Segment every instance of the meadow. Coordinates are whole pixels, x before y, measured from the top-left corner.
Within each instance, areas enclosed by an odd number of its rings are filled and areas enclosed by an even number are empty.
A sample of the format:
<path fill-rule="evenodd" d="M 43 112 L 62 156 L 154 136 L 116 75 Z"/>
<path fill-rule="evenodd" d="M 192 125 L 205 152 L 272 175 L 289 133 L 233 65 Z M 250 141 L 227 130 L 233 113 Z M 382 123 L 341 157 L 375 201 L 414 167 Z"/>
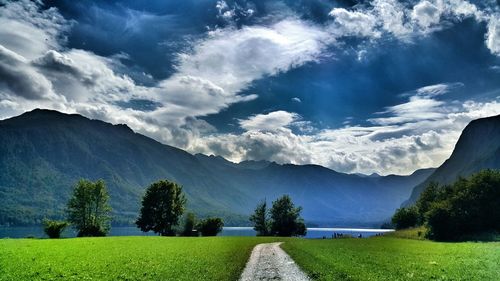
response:
<path fill-rule="evenodd" d="M 42 239 L 0 239 L 0 280 L 137 280 L 237 280 L 244 267 L 252 249 L 256 244 L 274 241 L 274 238 L 240 237 L 136 237 L 105 237 L 101 238 Z"/>
<path fill-rule="evenodd" d="M 456 243 L 443 243 L 387 237 L 377 237 L 362 239 L 309 239 L 287 238 L 235 237 L 106 237 L 102 238 L 40 239 L 0 239 L 0 280 L 237 280 L 241 273 L 252 249 L 256 244 L 277 241 L 285 241 L 282 246 L 305 272 L 316 280 L 497 280 L 500 275 L 500 242 L 476 243 L 472 242 Z"/>
<path fill-rule="evenodd" d="M 317 280 L 493 280 L 499 280 L 500 274 L 500 242 L 479 243 L 473 242 L 451 243 L 443 243 L 424 240 L 405 239 L 390 237 L 374 237 L 366 239 L 295 240 L 283 244 L 282 247 L 308 275 Z"/>

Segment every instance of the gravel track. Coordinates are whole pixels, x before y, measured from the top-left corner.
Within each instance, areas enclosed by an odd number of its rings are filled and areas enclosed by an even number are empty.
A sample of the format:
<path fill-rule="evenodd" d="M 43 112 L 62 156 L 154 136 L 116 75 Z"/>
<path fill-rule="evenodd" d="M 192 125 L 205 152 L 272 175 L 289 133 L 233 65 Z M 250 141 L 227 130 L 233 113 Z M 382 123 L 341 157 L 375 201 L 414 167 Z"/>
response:
<path fill-rule="evenodd" d="M 240 278 L 240 281 L 284 280 L 291 281 L 307 281 L 311 280 L 307 276 L 295 263 L 288 254 L 283 251 L 280 246 L 281 242 L 271 243 L 259 244 L 255 246 L 243 272 Z"/>

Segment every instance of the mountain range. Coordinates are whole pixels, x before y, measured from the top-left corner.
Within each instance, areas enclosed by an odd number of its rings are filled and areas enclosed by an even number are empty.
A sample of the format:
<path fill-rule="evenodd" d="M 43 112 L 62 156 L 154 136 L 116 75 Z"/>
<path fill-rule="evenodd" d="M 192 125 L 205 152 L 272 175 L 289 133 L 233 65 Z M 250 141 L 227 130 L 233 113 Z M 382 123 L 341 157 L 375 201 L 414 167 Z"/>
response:
<path fill-rule="evenodd" d="M 440 175 L 449 175 L 449 179 L 463 172 L 469 173 L 480 167 L 498 166 L 499 122 L 498 117 L 491 122 L 497 125 L 480 126 L 479 130 L 489 130 L 488 139 L 497 146 L 495 151 L 483 147 L 473 152 L 472 156 L 480 156 L 484 164 L 470 163 L 469 146 L 474 146 L 476 130 L 466 129 L 463 134 L 472 134 L 472 137 L 461 137 L 456 149 L 462 154 L 456 161 L 454 155 L 437 170 L 427 169 L 419 170 L 408 176 L 388 175 L 390 176 L 345 174 L 317 165 L 303 165 L 281 164 L 265 161 L 244 161 L 240 163 L 233 163 L 219 156 L 195 155 L 174 147 L 163 144 L 133 131 L 127 125 L 115 125 L 74 114 L 64 114 L 56 111 L 36 109 L 16 117 L 0 121 L 0 225 L 24 225 L 37 224 L 44 218 L 62 218 L 67 200 L 75 183 L 81 178 L 105 180 L 109 190 L 115 224 L 130 224 L 136 218 L 144 188 L 157 179 L 167 179 L 175 181 L 182 185 L 188 199 L 188 209 L 200 216 L 216 215 L 223 217 L 227 225 L 248 225 L 248 217 L 258 202 L 265 199 L 270 202 L 282 194 L 289 194 L 296 204 L 303 207 L 303 216 L 309 225 L 330 226 L 377 226 L 388 219 L 399 206 L 413 194 L 412 199 L 427 181 Z M 448 169 L 456 170 L 456 174 L 449 174 Z"/>

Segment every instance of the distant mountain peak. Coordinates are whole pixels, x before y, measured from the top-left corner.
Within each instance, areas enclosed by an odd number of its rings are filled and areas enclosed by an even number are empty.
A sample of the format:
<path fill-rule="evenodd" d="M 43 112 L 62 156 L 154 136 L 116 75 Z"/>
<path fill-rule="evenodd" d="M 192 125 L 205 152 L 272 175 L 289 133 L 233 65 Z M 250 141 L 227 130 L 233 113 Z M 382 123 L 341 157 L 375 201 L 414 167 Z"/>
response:
<path fill-rule="evenodd" d="M 13 122 L 18 122 L 23 123 L 29 120 L 37 120 L 44 121 L 42 120 L 58 121 L 67 122 L 71 120 L 75 120 L 92 122 L 101 124 L 112 125 L 118 129 L 122 129 L 127 131 L 134 132 L 127 124 L 112 124 L 96 119 L 91 119 L 77 113 L 64 113 L 56 110 L 36 108 L 30 111 L 28 111 L 18 116 L 3 120 L 0 121 Z"/>

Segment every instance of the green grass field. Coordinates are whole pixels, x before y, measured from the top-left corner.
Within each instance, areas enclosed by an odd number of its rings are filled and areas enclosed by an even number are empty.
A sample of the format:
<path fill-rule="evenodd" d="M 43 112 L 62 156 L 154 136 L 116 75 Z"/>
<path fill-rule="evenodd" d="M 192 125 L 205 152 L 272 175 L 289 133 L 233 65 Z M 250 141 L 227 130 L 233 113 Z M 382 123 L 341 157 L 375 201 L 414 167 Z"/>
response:
<path fill-rule="evenodd" d="M 256 244 L 274 241 L 274 238 L 239 237 L 186 238 L 146 237 L 110 237 L 106 238 L 82 238 L 51 240 L 47 239 L 0 239 L 0 280 L 133 280 L 237 280 L 246 263 L 252 249 Z"/>
<path fill-rule="evenodd" d="M 80 238 L 55 240 L 43 239 L 0 239 L 0 280 L 179 280 L 237 280 L 255 244 L 276 241 L 286 241 L 282 246 L 309 275 L 318 280 L 499 280 L 500 272 L 500 242 L 478 243 L 442 243 L 386 237 L 362 239 L 343 239 L 329 240 L 241 237 L 184 238 L 145 237 L 110 237 L 106 238 Z"/>
<path fill-rule="evenodd" d="M 496 242 L 480 243 L 443 243 L 386 237 L 375 237 L 377 238 L 357 239 L 316 240 L 297 239 L 286 242 L 282 246 L 305 272 L 317 280 L 496 280 L 500 280 L 500 243 Z"/>

